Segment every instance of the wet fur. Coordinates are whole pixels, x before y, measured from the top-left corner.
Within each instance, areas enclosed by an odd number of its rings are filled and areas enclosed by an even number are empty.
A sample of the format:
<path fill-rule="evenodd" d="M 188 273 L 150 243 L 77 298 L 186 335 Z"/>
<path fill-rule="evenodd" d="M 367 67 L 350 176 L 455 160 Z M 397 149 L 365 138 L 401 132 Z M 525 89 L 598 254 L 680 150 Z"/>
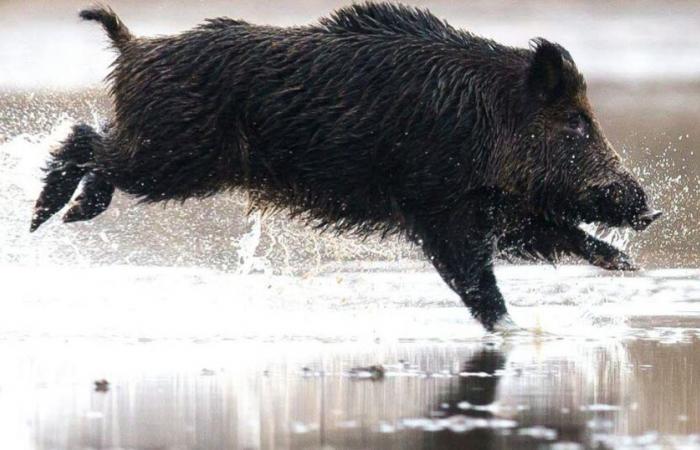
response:
<path fill-rule="evenodd" d="M 63 147 L 67 150 L 89 135 L 93 145 L 88 162 L 66 150 L 56 155 L 52 164 L 81 168 L 90 177 L 78 204 L 77 220 L 93 217 L 107 207 L 114 187 L 149 203 L 209 196 L 226 190 L 245 189 L 259 208 L 284 209 L 318 227 L 361 235 L 400 233 L 421 246 L 447 283 L 457 292 L 476 318 L 490 329 L 507 312 L 492 271 L 493 256 L 500 253 L 553 261 L 565 254 L 610 261 L 625 255 L 590 237 L 566 220 L 550 220 L 545 214 L 570 198 L 551 200 L 551 156 L 546 153 L 544 106 L 558 101 L 570 106 L 586 87 L 567 51 L 543 40 L 534 41 L 531 49 L 511 48 L 451 27 L 426 11 L 395 4 L 370 3 L 345 7 L 314 26 L 287 28 L 259 26 L 227 18 L 214 19 L 176 36 L 136 39 L 110 10 L 99 8 L 81 12 L 82 18 L 102 23 L 118 52 L 110 79 L 115 111 L 110 128 L 97 139 L 93 131 L 77 128 Z M 49 165 L 46 187 L 39 202 L 54 198 L 48 213 L 67 200 L 63 186 L 58 197 L 54 193 L 55 167 Z M 601 160 L 594 160 L 584 170 L 601 172 Z M 77 185 L 78 171 L 66 185 Z M 550 67 L 552 61 L 562 60 L 562 67 Z"/>

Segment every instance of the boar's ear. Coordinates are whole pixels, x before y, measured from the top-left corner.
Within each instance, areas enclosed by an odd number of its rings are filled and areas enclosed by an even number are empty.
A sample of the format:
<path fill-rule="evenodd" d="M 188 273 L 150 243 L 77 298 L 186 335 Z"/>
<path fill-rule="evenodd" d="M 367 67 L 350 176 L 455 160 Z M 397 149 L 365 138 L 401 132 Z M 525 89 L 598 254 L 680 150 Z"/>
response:
<path fill-rule="evenodd" d="M 567 75 L 565 72 L 566 69 L 564 64 L 565 60 L 571 61 L 571 56 L 566 50 L 557 44 L 552 43 L 542 38 L 535 38 L 530 41 L 530 45 L 534 53 L 529 69 L 528 78 L 528 89 L 541 100 L 546 102 L 550 102 L 560 97 L 566 90 Z"/>

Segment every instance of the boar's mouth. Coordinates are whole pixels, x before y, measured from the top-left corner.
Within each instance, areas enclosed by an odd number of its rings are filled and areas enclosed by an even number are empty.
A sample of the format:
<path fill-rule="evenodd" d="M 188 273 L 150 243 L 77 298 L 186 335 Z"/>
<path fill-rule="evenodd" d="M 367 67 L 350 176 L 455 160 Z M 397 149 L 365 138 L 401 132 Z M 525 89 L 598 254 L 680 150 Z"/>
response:
<path fill-rule="evenodd" d="M 589 223 L 601 225 L 608 228 L 612 227 L 631 228 L 636 231 L 642 231 L 646 229 L 655 221 L 662 216 L 662 212 L 646 205 L 646 202 L 635 204 L 620 205 L 619 203 L 602 200 L 594 203 L 587 202 L 575 208 L 576 212 L 572 216 L 575 222 L 582 223 Z"/>
<path fill-rule="evenodd" d="M 545 208 L 544 213 L 545 220 L 561 225 L 576 226 L 583 224 L 592 224 L 607 228 L 631 228 L 637 231 L 642 231 L 649 227 L 652 223 L 662 216 L 662 212 L 648 206 L 644 195 L 636 197 L 636 201 L 627 202 L 596 191 L 595 193 L 586 195 L 578 201 L 557 201 L 558 207 Z"/>
<path fill-rule="evenodd" d="M 662 215 L 662 212 L 657 210 L 649 210 L 631 219 L 625 219 L 619 223 L 612 223 L 604 221 L 587 221 L 583 220 L 579 222 L 577 227 L 582 229 L 588 234 L 592 236 L 621 236 L 614 231 L 620 229 L 630 228 L 638 232 L 642 231 L 649 227 L 652 223 Z M 591 228 L 596 231 L 589 232 Z M 591 227 L 583 227 L 588 224 Z"/>
<path fill-rule="evenodd" d="M 586 183 L 568 182 L 561 182 L 558 186 L 546 183 L 542 183 L 531 190 L 530 204 L 545 221 L 558 226 L 571 227 L 578 227 L 583 224 L 595 224 L 608 228 L 619 228 L 628 227 L 642 232 L 661 216 L 662 212 L 651 207 L 646 193 L 637 180 L 627 172 L 602 175 L 603 180 Z"/>

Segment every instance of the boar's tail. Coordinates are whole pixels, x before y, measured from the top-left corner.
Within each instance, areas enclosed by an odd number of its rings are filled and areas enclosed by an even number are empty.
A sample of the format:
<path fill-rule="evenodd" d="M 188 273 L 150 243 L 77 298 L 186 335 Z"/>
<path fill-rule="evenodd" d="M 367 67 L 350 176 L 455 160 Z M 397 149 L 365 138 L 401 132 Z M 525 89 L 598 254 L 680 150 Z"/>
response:
<path fill-rule="evenodd" d="M 115 47 L 119 48 L 124 44 L 130 41 L 133 37 L 128 29 L 114 12 L 109 7 L 98 6 L 91 8 L 82 10 L 79 15 L 82 19 L 92 21 L 100 22 L 103 27 L 112 41 Z"/>
<path fill-rule="evenodd" d="M 53 151 L 45 168 L 44 185 L 35 205 L 30 230 L 34 231 L 68 203 L 84 177 L 91 174 L 95 168 L 95 152 L 103 143 L 103 139 L 92 127 L 85 125 L 76 125 L 68 137 L 59 148 Z M 63 221 L 86 220 L 95 216 L 106 209 L 109 204 L 114 188 L 101 177 L 92 177 L 88 176 L 82 191 L 76 200 L 76 205 L 72 205 Z"/>

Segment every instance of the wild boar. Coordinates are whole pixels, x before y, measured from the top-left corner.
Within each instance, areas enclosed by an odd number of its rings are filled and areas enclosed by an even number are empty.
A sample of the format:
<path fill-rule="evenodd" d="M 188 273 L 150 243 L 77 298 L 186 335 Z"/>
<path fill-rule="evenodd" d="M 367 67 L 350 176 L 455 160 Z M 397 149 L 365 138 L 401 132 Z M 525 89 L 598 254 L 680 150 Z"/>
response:
<path fill-rule="evenodd" d="M 426 11 L 393 3 L 366 3 L 345 7 L 309 26 L 286 28 L 261 26 L 227 18 L 212 19 L 191 30 L 172 36 L 145 38 L 133 36 L 112 10 L 98 7 L 80 12 L 83 19 L 101 22 L 118 53 L 110 77 L 114 116 L 103 131 L 79 124 L 51 158 L 31 226 L 32 231 L 68 203 L 82 179 L 82 188 L 64 216 L 65 221 L 87 220 L 107 209 L 115 187 L 146 202 L 189 199 L 237 189 L 248 190 L 258 208 L 280 208 L 319 227 L 360 234 L 399 234 L 420 246 L 443 278 L 488 331 L 511 325 L 493 270 L 493 258 L 503 253 L 549 260 L 572 254 L 607 269 L 629 270 L 635 267 L 625 254 L 579 229 L 583 221 L 643 229 L 661 214 L 649 207 L 645 192 L 606 139 L 586 96 L 586 83 L 567 50 L 542 38 L 532 39 L 529 48 L 512 48 L 455 28 Z"/>

